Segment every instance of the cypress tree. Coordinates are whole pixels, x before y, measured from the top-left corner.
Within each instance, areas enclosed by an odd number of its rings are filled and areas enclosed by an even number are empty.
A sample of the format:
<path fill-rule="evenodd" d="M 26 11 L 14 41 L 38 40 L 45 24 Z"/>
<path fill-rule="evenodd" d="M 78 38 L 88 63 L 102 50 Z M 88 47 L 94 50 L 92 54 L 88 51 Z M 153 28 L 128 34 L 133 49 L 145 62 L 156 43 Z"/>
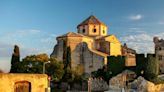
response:
<path fill-rule="evenodd" d="M 68 47 L 67 48 L 67 62 L 66 60 L 67 64 L 67 68 L 71 69 L 71 50 L 70 46 Z"/>
<path fill-rule="evenodd" d="M 64 70 L 67 68 L 67 41 L 65 40 L 63 40 L 63 58 Z"/>
<path fill-rule="evenodd" d="M 16 73 L 17 71 L 17 65 L 20 61 L 20 57 L 19 48 L 16 44 L 14 47 L 14 48 L 11 60 L 11 66 L 10 73 Z"/>
<path fill-rule="evenodd" d="M 63 43 L 63 59 L 64 69 L 64 73 L 63 78 L 62 76 L 63 81 L 68 82 L 72 81 L 72 77 L 71 66 L 71 50 L 70 46 L 67 46 L 67 40 L 64 40 Z"/>

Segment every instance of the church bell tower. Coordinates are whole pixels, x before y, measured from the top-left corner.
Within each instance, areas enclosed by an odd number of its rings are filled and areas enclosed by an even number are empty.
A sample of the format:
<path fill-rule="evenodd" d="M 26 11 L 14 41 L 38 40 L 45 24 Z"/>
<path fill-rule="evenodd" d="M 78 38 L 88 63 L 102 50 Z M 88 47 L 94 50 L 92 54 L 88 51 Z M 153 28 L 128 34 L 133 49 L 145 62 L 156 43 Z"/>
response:
<path fill-rule="evenodd" d="M 102 22 L 98 20 L 95 16 L 92 15 L 90 16 L 85 20 L 77 26 L 78 33 L 82 34 L 86 36 L 94 37 L 99 36 L 106 36 L 107 35 L 107 31 L 108 29 L 106 25 Z"/>

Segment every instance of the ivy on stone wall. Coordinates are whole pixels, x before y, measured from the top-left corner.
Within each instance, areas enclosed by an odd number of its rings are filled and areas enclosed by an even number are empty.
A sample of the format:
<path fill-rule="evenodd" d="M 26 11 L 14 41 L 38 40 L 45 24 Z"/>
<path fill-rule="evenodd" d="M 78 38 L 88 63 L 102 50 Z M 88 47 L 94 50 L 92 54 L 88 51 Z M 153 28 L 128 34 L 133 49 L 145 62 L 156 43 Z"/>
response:
<path fill-rule="evenodd" d="M 143 76 L 144 70 L 145 70 L 145 66 L 146 62 L 145 64 L 146 59 L 144 54 L 136 54 L 136 67 L 135 71 L 138 76 Z"/>
<path fill-rule="evenodd" d="M 92 76 L 97 78 L 99 77 L 103 78 L 108 84 L 109 79 L 113 77 L 114 76 L 115 76 L 120 73 L 124 70 L 125 70 L 125 57 L 123 56 L 119 56 L 117 57 L 113 56 L 109 56 L 108 58 L 108 62 L 106 67 L 105 65 L 102 69 L 98 69 L 97 71 L 92 72 Z"/>
<path fill-rule="evenodd" d="M 108 59 L 108 61 L 107 65 L 109 73 L 111 76 L 115 76 L 120 73 L 125 69 L 125 57 L 123 56 L 119 56 L 117 57 L 113 56 L 109 56 Z"/>
<path fill-rule="evenodd" d="M 159 73 L 159 62 L 155 56 L 154 54 L 147 54 L 147 56 L 146 58 L 144 54 L 136 54 L 136 72 L 138 76 L 142 76 L 147 79 L 149 79 L 147 80 L 154 78 L 152 77 L 157 77 L 157 76 Z"/>
<path fill-rule="evenodd" d="M 144 73 L 144 77 L 149 80 L 156 78 L 157 78 L 157 77 L 159 73 L 159 62 L 157 58 L 156 58 L 154 54 L 149 54 L 148 53 L 147 58 L 145 62 L 145 68 Z"/>

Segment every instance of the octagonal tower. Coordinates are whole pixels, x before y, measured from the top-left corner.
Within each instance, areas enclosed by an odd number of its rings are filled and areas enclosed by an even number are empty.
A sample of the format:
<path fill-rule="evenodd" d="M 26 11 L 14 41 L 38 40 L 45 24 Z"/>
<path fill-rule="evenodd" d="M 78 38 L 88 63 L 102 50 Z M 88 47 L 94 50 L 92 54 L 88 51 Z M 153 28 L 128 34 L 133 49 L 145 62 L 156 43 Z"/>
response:
<path fill-rule="evenodd" d="M 78 33 L 82 34 L 86 36 L 94 37 L 99 36 L 107 36 L 107 29 L 108 29 L 106 25 L 102 22 L 98 20 L 95 16 L 92 15 L 90 16 L 85 20 L 77 26 Z"/>

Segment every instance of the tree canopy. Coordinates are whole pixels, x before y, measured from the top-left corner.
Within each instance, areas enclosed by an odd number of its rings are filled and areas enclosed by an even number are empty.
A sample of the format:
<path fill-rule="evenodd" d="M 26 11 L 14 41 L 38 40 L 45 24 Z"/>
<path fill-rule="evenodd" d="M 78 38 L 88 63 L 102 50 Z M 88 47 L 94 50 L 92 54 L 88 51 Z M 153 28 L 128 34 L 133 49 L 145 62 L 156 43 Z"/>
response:
<path fill-rule="evenodd" d="M 50 77 L 51 75 L 52 80 L 57 81 L 59 81 L 62 77 L 64 72 L 63 67 L 64 69 L 64 66 L 62 62 L 57 60 L 54 58 L 49 58 L 48 55 L 43 53 L 44 54 L 32 55 L 26 56 L 26 57 L 22 59 L 22 61 L 16 63 L 14 67 L 16 67 L 15 70 L 16 73 L 33 73 L 42 74 L 43 72 L 44 63 L 50 61 L 50 63 L 45 64 L 45 71 L 46 69 L 45 73 L 49 75 Z"/>

